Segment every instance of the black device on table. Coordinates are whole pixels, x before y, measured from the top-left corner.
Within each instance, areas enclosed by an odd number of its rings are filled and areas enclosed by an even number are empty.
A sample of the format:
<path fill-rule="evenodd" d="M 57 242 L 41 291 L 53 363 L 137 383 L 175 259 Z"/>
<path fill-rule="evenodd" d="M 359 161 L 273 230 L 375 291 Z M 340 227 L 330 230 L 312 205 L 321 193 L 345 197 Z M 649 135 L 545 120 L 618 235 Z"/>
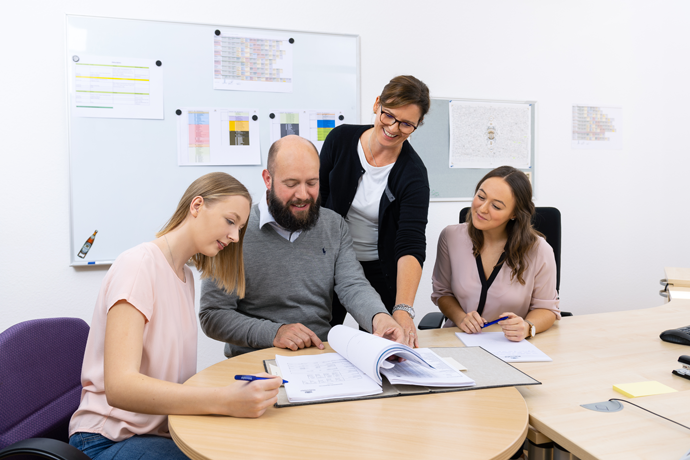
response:
<path fill-rule="evenodd" d="M 672 374 L 685 378 L 690 380 L 690 356 L 686 355 L 681 355 L 678 360 L 683 366 L 682 368 L 678 369 L 672 371 Z"/>
<path fill-rule="evenodd" d="M 664 341 L 684 345 L 690 345 L 690 326 L 667 330 L 660 334 L 660 338 Z"/>

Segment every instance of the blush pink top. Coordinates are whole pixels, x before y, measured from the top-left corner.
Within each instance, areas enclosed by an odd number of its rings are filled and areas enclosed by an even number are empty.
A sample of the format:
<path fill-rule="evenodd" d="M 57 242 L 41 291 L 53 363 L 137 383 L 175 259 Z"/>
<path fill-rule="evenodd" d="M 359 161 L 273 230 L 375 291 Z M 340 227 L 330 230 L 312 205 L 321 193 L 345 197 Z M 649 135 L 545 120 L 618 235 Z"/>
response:
<path fill-rule="evenodd" d="M 524 318 L 530 310 L 541 308 L 550 310 L 560 319 L 559 301 L 556 289 L 556 266 L 553 248 L 541 236 L 527 255 L 528 268 L 523 272 L 524 286 L 515 279 L 511 281 L 510 277 L 512 269 L 504 262 L 488 291 L 482 317 L 489 321 L 496 320 L 502 312 L 512 312 Z M 477 311 L 482 285 L 466 223 L 447 226 L 442 232 L 438 240 L 437 256 L 432 278 L 433 290 L 431 299 L 437 306 L 439 297 L 454 296 L 466 313 Z M 449 320 L 444 327 L 455 326 Z"/>
<path fill-rule="evenodd" d="M 169 437 L 167 416 L 135 413 L 110 406 L 107 402 L 104 387 L 104 343 L 108 310 L 118 301 L 125 300 L 142 313 L 146 319 L 143 336 L 143 348 L 140 372 L 150 377 L 181 384 L 196 373 L 197 345 L 197 328 L 194 304 L 194 283 L 191 270 L 185 266 L 186 283 L 179 279 L 159 248 L 149 241 L 120 254 L 103 280 L 97 300 L 86 347 L 81 378 L 82 388 L 80 406 L 71 418 L 69 430 L 70 436 L 77 432 L 98 433 L 114 441 L 121 441 L 137 434 L 151 434 Z"/>

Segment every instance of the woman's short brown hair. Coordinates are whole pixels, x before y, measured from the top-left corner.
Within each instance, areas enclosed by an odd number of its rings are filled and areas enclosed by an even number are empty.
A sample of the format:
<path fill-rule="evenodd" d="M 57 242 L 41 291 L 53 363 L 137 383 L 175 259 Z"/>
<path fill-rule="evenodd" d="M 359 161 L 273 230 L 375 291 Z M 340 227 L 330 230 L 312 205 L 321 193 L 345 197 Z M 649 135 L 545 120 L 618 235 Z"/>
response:
<path fill-rule="evenodd" d="M 418 123 L 421 125 L 424 117 L 428 112 L 430 107 L 430 102 L 429 89 L 426 84 L 413 76 L 406 75 L 402 75 L 394 78 L 385 86 L 380 96 L 380 102 L 382 106 L 390 108 L 396 108 L 412 104 L 417 105 L 421 111 L 421 115 Z"/>
<path fill-rule="evenodd" d="M 156 235 L 156 237 L 161 237 L 181 225 L 189 214 L 191 204 L 194 198 L 198 196 L 203 197 L 205 205 L 212 206 L 214 202 L 229 196 L 243 196 L 252 204 L 251 196 L 245 186 L 232 176 L 223 172 L 213 172 L 200 177 L 193 182 L 187 189 L 180 200 L 172 217 Z M 243 258 L 243 241 L 246 230 L 246 226 L 239 231 L 239 241 L 234 244 L 230 244 L 213 257 L 198 253 L 192 256 L 191 260 L 200 272 L 202 279 L 207 278 L 214 279 L 217 284 L 227 292 L 235 291 L 240 298 L 244 297 L 245 289 L 245 278 Z"/>

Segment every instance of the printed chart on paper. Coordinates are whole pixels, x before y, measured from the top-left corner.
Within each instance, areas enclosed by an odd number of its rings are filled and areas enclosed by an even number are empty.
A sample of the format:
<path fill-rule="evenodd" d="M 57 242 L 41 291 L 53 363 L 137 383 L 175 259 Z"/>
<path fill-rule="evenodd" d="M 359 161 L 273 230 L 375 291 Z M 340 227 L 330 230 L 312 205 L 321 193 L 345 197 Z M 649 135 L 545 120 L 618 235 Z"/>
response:
<path fill-rule="evenodd" d="M 450 101 L 449 105 L 450 137 L 449 168 L 493 168 L 503 165 L 508 165 L 518 168 L 525 169 L 531 167 L 532 131 L 531 103 L 503 103 L 460 101 Z"/>
<path fill-rule="evenodd" d="M 292 92 L 292 46 L 286 38 L 249 37 L 222 31 L 220 35 L 214 37 L 214 89 L 250 91 Z"/>
<path fill-rule="evenodd" d="M 295 109 L 288 109 L 284 110 L 271 110 L 269 115 L 271 128 L 271 143 L 272 143 L 288 135 L 298 135 L 310 140 L 320 152 L 324 142 L 329 133 L 336 127 L 343 124 L 343 112 L 338 110 L 322 109 L 305 109 L 301 110 Z"/>
<path fill-rule="evenodd" d="M 587 105 L 572 105 L 572 139 L 571 144 L 573 149 L 578 149 L 595 150 L 602 149 L 618 150 L 622 149 L 622 137 L 621 133 L 622 121 L 622 107 L 607 107 Z"/>
<path fill-rule="evenodd" d="M 80 55 L 74 54 L 72 58 L 71 73 L 71 91 L 73 113 L 80 117 L 119 118 L 163 119 L 163 96 L 162 69 L 151 59 L 136 59 L 130 58 Z"/>
<path fill-rule="evenodd" d="M 177 116 L 178 134 L 178 165 L 183 166 L 206 165 L 256 165 L 261 163 L 260 142 L 260 128 L 257 109 L 242 109 L 199 107 L 179 108 L 181 114 Z"/>

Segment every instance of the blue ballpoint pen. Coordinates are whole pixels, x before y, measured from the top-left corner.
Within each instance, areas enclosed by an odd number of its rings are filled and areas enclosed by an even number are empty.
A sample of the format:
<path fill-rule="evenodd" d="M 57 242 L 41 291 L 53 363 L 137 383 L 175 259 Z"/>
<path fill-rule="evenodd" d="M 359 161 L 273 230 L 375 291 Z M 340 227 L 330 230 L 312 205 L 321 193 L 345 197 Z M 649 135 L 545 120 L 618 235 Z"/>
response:
<path fill-rule="evenodd" d="M 484 328 L 490 326 L 504 320 L 508 319 L 510 317 L 504 317 L 500 318 L 491 322 L 486 323 L 481 327 Z"/>
<path fill-rule="evenodd" d="M 271 378 L 269 377 L 260 377 L 252 375 L 235 375 L 235 380 L 253 381 L 258 380 L 267 380 Z M 282 380 L 283 385 L 284 384 L 289 382 L 285 380 Z"/>

